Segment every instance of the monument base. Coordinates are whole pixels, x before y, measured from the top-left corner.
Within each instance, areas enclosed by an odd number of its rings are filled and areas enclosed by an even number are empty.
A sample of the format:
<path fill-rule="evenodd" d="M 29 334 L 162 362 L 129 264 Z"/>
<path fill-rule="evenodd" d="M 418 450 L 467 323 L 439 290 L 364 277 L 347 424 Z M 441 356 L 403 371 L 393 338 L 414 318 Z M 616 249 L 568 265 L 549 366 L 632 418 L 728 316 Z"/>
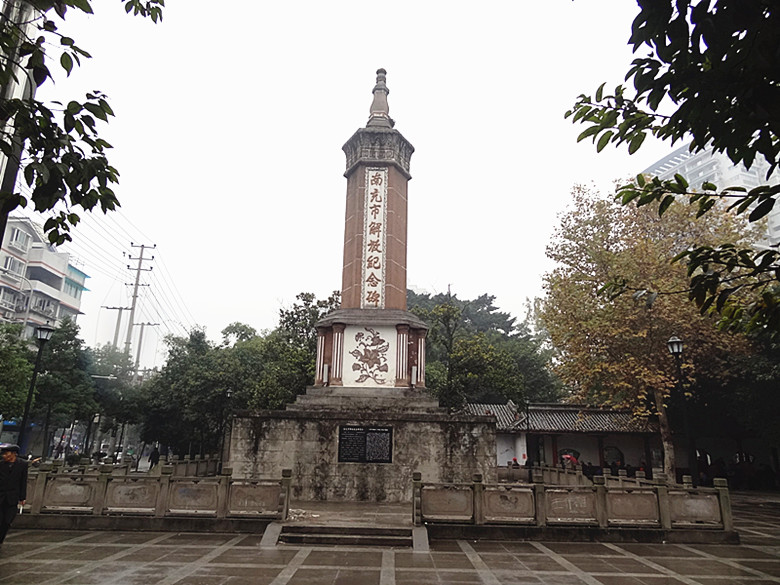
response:
<path fill-rule="evenodd" d="M 378 392 L 364 388 L 311 388 L 285 411 L 264 411 L 240 414 L 235 417 L 231 435 L 229 464 L 236 478 L 280 477 L 282 469 L 292 469 L 292 498 L 300 500 L 410 502 L 412 497 L 412 473 L 419 470 L 424 482 L 470 482 L 474 473 L 481 473 L 487 482 L 495 482 L 495 417 L 449 413 L 425 393 L 410 389 Z"/>

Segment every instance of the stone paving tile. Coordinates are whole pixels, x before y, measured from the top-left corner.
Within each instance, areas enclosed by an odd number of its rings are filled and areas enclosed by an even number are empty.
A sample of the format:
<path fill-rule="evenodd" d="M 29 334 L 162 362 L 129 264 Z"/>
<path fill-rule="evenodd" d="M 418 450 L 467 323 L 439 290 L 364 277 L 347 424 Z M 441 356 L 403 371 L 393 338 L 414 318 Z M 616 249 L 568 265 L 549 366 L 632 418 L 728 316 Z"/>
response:
<path fill-rule="evenodd" d="M 680 546 L 672 544 L 645 544 L 641 543 L 635 544 L 630 543 L 628 544 L 617 544 L 618 547 L 636 555 L 643 557 L 675 557 L 686 558 L 692 556 L 690 552 Z"/>
<path fill-rule="evenodd" d="M 172 535 L 169 533 L 159 532 L 102 532 L 95 534 L 91 534 L 79 541 L 83 543 L 106 544 L 120 544 L 124 545 L 133 544 L 141 544 L 163 537 L 167 538 Z"/>
<path fill-rule="evenodd" d="M 304 566 L 316 565 L 337 566 L 349 566 L 374 567 L 381 566 L 382 552 L 370 549 L 362 554 L 356 554 L 353 552 L 343 552 L 336 550 L 314 550 L 309 554 L 304 562 Z"/>
<path fill-rule="evenodd" d="M 441 553 L 435 552 L 430 554 L 434 567 L 438 569 L 472 569 L 473 565 L 468 556 L 463 553 Z"/>
<path fill-rule="evenodd" d="M 336 569 L 302 568 L 297 570 L 295 574 L 286 585 L 379 585 L 380 572 L 376 571 L 354 570 Z"/>
<path fill-rule="evenodd" d="M 409 552 L 396 552 L 394 555 L 394 563 L 396 568 L 433 568 L 434 566 L 433 561 L 430 554 L 426 554 Z"/>
<path fill-rule="evenodd" d="M 280 573 L 284 565 L 280 565 L 275 567 L 271 567 L 264 565 L 248 564 L 243 566 L 233 566 L 235 565 L 221 566 L 207 565 L 198 569 L 194 574 L 195 575 L 206 577 L 251 577 L 261 571 L 265 574 L 275 577 Z"/>
<path fill-rule="evenodd" d="M 690 576 L 730 576 L 741 577 L 754 576 L 748 571 L 727 565 L 727 564 L 707 559 L 677 559 L 662 558 L 654 560 L 654 562 L 673 571 L 681 575 Z"/>
<path fill-rule="evenodd" d="M 618 575 L 602 576 L 604 575 L 597 575 L 593 577 L 604 585 L 685 585 L 685 582 L 672 577 L 664 576 L 642 576 L 638 577 L 634 576 Z"/>
<path fill-rule="evenodd" d="M 615 552 L 601 543 L 578 543 L 574 542 L 570 543 L 556 542 L 552 543 L 545 543 L 546 547 L 555 552 L 565 556 L 576 555 L 599 556 L 613 556 Z"/>
<path fill-rule="evenodd" d="M 721 545 L 701 545 L 693 544 L 687 546 L 707 554 L 722 558 L 749 559 L 747 558 L 764 559 L 780 559 L 780 550 L 774 554 L 747 546 Z"/>
<path fill-rule="evenodd" d="M 744 560 L 738 561 L 738 565 L 748 568 L 757 570 L 771 576 L 780 578 L 780 560 L 769 561 L 748 559 L 750 560 Z"/>
<path fill-rule="evenodd" d="M 607 558 L 601 557 L 570 557 L 568 560 L 574 565 L 585 572 L 592 573 L 622 573 L 659 574 L 659 570 L 651 567 L 637 560 L 629 558 L 611 557 Z"/>
<path fill-rule="evenodd" d="M 469 543 L 475 551 L 480 553 L 485 552 L 504 552 L 516 554 L 527 554 L 538 555 L 539 551 L 528 542 L 494 541 L 470 541 Z"/>

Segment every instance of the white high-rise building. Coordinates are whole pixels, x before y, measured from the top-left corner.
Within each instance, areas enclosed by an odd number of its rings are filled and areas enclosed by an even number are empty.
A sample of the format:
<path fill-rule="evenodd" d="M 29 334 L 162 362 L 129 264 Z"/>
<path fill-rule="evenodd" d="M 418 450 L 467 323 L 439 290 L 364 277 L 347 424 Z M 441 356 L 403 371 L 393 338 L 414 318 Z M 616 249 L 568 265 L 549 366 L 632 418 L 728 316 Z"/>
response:
<path fill-rule="evenodd" d="M 40 226 L 27 218 L 18 216 L 9 218 L 0 250 L 0 321 L 25 323 L 25 337 L 31 337 L 36 326 L 47 323 L 54 326 L 67 315 L 75 320 L 80 313 L 81 298 L 88 275 L 74 266 L 68 253 L 58 251 L 49 243 Z"/>
<path fill-rule="evenodd" d="M 690 189 L 699 190 L 704 182 L 710 182 L 716 185 L 719 190 L 733 186 L 742 186 L 749 190 L 760 185 L 766 185 L 778 180 L 779 173 L 777 171 L 767 178 L 768 164 L 762 157 L 758 157 L 749 170 L 743 165 L 735 165 L 724 153 L 715 153 L 709 149 L 694 153 L 689 152 L 689 144 L 681 147 L 643 171 L 642 173 L 657 176 L 663 180 L 672 179 L 676 173 L 684 176 L 689 183 Z M 768 240 L 771 245 L 780 245 L 780 201 L 768 216 Z"/>

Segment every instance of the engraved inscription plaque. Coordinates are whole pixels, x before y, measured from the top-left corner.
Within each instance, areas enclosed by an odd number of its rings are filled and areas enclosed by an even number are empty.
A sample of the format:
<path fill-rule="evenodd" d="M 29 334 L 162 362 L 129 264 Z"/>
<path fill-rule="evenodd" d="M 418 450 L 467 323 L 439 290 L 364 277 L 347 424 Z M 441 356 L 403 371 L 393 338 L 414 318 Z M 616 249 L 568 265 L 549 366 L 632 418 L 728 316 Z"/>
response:
<path fill-rule="evenodd" d="M 392 427 L 383 427 L 351 425 L 339 427 L 338 462 L 369 463 L 392 463 Z"/>

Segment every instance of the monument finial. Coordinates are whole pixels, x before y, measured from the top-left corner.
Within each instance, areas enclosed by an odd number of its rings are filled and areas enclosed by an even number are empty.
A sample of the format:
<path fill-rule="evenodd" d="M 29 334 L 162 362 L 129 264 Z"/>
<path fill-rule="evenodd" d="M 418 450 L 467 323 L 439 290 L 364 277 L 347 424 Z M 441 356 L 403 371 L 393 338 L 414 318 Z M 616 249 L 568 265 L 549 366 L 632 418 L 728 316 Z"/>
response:
<path fill-rule="evenodd" d="M 389 117 L 389 108 L 387 98 L 389 91 L 386 85 L 386 70 L 379 68 L 377 72 L 376 84 L 373 90 L 374 96 L 370 111 L 370 116 L 366 127 L 379 127 L 392 128 L 395 122 Z"/>

